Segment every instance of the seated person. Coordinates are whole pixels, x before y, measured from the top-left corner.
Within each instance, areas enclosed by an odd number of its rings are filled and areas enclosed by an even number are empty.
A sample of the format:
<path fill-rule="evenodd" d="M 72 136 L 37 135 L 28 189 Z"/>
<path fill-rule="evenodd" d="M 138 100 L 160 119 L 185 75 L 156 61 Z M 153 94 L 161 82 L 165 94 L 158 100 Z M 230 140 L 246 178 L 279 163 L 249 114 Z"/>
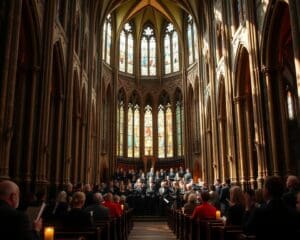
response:
<path fill-rule="evenodd" d="M 208 192 L 201 192 L 201 196 L 202 204 L 196 207 L 193 212 L 191 219 L 215 219 L 216 217 L 216 208 L 210 204 L 208 202 L 210 198 L 210 196 Z"/>
<path fill-rule="evenodd" d="M 64 217 L 63 216 L 67 213 L 69 206 L 68 201 L 67 203 L 67 198 L 68 196 L 66 191 L 63 191 L 59 192 L 53 212 L 53 215 L 58 218 Z"/>
<path fill-rule="evenodd" d="M 242 225 L 242 221 L 244 213 L 244 207 L 245 201 L 244 196 L 242 190 L 239 186 L 235 186 L 230 189 L 230 196 L 229 207 L 227 211 L 226 220 L 226 224 L 229 225 Z"/>
<path fill-rule="evenodd" d="M 84 228 L 93 226 L 92 222 L 92 218 L 90 214 L 86 212 L 82 209 L 85 203 L 85 194 L 82 192 L 77 192 L 73 193 L 71 205 L 71 210 L 66 214 L 64 218 L 63 225 L 64 227 L 77 229 L 78 228 Z"/>
<path fill-rule="evenodd" d="M 120 217 L 122 213 L 121 213 L 116 205 L 113 201 L 113 197 L 112 193 L 107 193 L 105 196 L 105 200 L 103 204 L 103 206 L 107 207 L 109 210 L 110 216 L 111 218 L 115 218 Z"/>
<path fill-rule="evenodd" d="M 102 205 L 103 199 L 101 193 L 94 193 L 93 198 L 93 204 L 84 209 L 84 211 L 90 214 L 90 215 L 93 215 L 93 218 L 94 222 L 97 222 L 110 219 L 109 218 L 109 209 L 105 207 Z M 91 213 L 92 211 L 92 214 Z"/>
<path fill-rule="evenodd" d="M 192 214 L 194 210 L 197 206 L 198 205 L 197 202 L 197 198 L 196 194 L 192 193 L 190 193 L 188 197 L 188 202 L 184 205 L 183 210 L 184 208 L 184 214 L 191 215 L 192 215 Z"/>
<path fill-rule="evenodd" d="M 42 220 L 32 223 L 29 222 L 28 216 L 24 213 L 16 210 L 19 204 L 20 194 L 19 187 L 15 183 L 11 181 L 7 180 L 0 182 L 0 226 L 0 236 L 6 236 L 6 239 L 31 240 L 36 239 L 40 239 L 39 234 L 40 229 L 41 231 L 42 225 Z M 31 227 L 33 223 L 33 228 Z"/>
<path fill-rule="evenodd" d="M 246 211 L 243 224 L 244 228 L 244 232 L 247 234 L 252 234 L 256 235 L 256 240 L 271 239 L 287 239 L 291 240 L 295 239 L 299 239 L 299 234 L 297 238 L 297 232 L 296 232 L 299 228 L 298 224 L 296 220 L 296 213 L 286 206 L 282 199 L 282 197 L 284 186 L 280 178 L 276 176 L 270 176 L 265 179 L 263 191 L 264 200 L 266 201 L 266 205 L 259 208 L 256 208 L 253 212 L 249 213 L 250 206 L 246 205 Z"/>

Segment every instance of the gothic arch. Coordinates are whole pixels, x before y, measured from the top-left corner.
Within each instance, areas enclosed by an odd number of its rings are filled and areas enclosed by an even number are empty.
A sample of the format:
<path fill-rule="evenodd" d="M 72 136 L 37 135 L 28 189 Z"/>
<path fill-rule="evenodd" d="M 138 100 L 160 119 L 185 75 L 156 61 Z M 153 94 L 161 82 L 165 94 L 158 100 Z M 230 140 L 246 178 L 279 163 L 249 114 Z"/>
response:
<path fill-rule="evenodd" d="M 285 1 L 272 1 L 269 6 L 264 25 L 264 33 L 262 41 L 262 54 L 261 56 L 264 67 L 263 71 L 265 76 L 264 82 L 265 90 L 265 96 L 267 104 L 269 133 L 268 137 L 270 142 L 269 153 L 271 161 L 268 162 L 268 169 L 272 174 L 279 175 L 296 174 L 295 169 L 299 175 L 300 167 L 300 152 L 297 146 L 300 144 L 299 113 L 299 95 L 297 87 L 297 75 L 295 65 L 295 60 L 294 43 L 292 34 L 293 28 L 291 21 L 289 4 Z M 284 162 L 279 160 L 284 158 Z"/>

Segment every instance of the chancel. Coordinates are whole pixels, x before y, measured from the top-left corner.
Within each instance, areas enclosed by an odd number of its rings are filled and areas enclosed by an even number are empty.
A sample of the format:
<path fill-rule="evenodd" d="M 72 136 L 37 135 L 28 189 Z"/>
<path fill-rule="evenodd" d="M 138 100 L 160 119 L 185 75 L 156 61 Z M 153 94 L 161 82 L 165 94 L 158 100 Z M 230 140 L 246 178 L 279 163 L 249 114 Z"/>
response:
<path fill-rule="evenodd" d="M 300 234 L 300 29 L 300 1 L 295 0 L 54 0 L 0 0 L 0 235 L 28 239 L 99 239 L 103 240 L 158 239 L 227 239 L 292 239 Z M 42 217 L 34 216 L 39 211 Z"/>

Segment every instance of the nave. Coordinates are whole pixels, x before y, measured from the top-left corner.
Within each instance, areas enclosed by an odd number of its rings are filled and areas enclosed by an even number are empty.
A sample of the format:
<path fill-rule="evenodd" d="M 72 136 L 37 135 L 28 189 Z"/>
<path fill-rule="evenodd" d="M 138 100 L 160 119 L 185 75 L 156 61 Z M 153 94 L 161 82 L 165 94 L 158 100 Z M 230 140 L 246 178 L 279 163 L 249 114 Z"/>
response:
<path fill-rule="evenodd" d="M 129 240 L 154 240 L 158 239 L 163 240 L 176 240 L 176 236 L 174 234 L 169 228 L 166 221 L 164 222 L 158 222 L 144 221 L 142 222 L 134 222 L 134 226 L 129 236 Z"/>

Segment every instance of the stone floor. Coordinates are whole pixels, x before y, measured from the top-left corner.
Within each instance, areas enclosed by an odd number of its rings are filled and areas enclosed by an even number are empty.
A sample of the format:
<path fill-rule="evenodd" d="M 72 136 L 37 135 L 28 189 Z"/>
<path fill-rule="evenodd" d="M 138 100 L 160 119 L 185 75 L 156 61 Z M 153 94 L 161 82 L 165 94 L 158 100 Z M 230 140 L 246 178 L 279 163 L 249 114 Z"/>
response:
<path fill-rule="evenodd" d="M 134 226 L 129 236 L 129 240 L 153 240 L 157 239 L 164 240 L 176 240 L 176 236 L 173 233 L 169 228 L 167 224 L 167 222 L 138 222 L 134 221 Z"/>

